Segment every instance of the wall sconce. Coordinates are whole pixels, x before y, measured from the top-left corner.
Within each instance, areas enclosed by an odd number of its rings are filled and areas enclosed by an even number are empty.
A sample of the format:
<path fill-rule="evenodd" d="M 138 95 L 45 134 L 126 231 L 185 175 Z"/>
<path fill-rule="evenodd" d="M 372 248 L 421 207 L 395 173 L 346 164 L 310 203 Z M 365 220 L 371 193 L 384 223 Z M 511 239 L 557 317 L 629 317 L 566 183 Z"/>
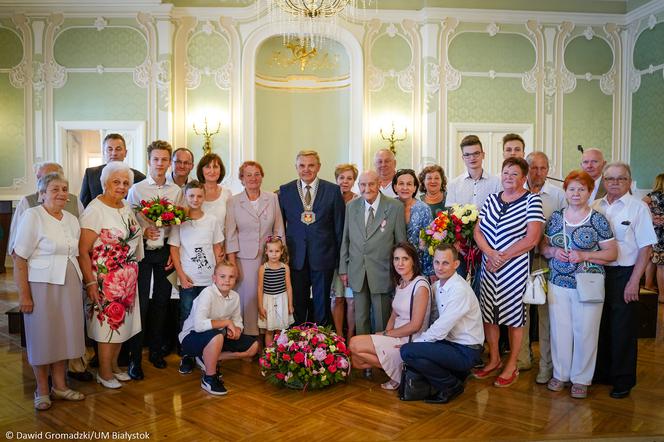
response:
<path fill-rule="evenodd" d="M 391 130 L 389 135 L 387 138 L 384 134 L 383 128 L 380 128 L 380 134 L 381 138 L 389 143 L 389 148 L 392 153 L 396 155 L 396 143 L 406 140 L 407 136 L 407 127 L 404 126 L 403 137 L 398 137 L 396 134 L 396 128 L 393 120 L 391 123 Z"/>
<path fill-rule="evenodd" d="M 196 127 L 196 123 L 193 123 L 193 130 L 196 135 L 202 135 L 204 139 L 203 151 L 204 155 L 206 155 L 212 152 L 211 145 L 211 141 L 212 137 L 220 132 L 221 120 L 219 120 L 216 130 L 212 131 L 210 129 L 208 126 L 208 120 L 206 115 L 203 119 L 203 130 L 199 132 Z"/>

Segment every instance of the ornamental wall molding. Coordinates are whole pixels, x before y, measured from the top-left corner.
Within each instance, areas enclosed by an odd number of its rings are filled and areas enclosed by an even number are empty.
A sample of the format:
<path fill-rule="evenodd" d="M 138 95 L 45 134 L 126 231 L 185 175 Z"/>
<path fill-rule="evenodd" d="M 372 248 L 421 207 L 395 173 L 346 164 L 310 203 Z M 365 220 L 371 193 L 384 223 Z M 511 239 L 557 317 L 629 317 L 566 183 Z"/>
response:
<path fill-rule="evenodd" d="M 431 61 L 424 64 L 424 85 L 429 99 L 439 91 L 440 87 L 440 65 L 438 61 Z"/>
<path fill-rule="evenodd" d="M 612 67 L 609 72 L 605 73 L 606 74 L 601 75 L 599 82 L 600 88 L 602 92 L 606 95 L 614 95 L 616 88 L 616 77 L 617 73 L 615 67 Z"/>
<path fill-rule="evenodd" d="M 460 72 L 451 66 L 448 59 L 445 63 L 444 76 L 444 83 L 447 90 L 452 91 L 459 89 L 461 85 L 462 81 L 462 76 Z"/>
<path fill-rule="evenodd" d="M 21 89 L 32 80 L 32 70 L 27 63 L 24 58 L 20 63 L 12 68 L 9 72 L 9 77 L 10 83 L 13 87 Z"/>

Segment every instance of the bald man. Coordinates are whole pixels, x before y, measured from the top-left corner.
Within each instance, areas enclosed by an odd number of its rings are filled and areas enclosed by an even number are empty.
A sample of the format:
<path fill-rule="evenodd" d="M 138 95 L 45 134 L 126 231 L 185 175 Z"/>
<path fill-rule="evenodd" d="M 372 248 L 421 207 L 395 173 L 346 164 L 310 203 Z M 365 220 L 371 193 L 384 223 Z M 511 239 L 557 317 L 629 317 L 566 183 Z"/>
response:
<path fill-rule="evenodd" d="M 584 150 L 581 161 L 581 167 L 586 172 L 595 180 L 595 185 L 589 201 L 600 199 L 606 195 L 606 191 L 602 177 L 602 173 L 606 163 L 603 153 L 599 148 L 589 148 Z"/>
<path fill-rule="evenodd" d="M 358 180 L 361 197 L 349 202 L 346 208 L 346 214 L 341 247 L 341 254 L 338 272 L 345 286 L 352 288 L 354 297 L 356 329 L 358 335 L 385 330 L 391 311 L 391 296 L 393 289 L 390 276 L 391 260 L 391 250 L 394 245 L 407 239 L 403 204 L 396 199 L 387 197 L 380 192 L 379 175 L 374 171 L 368 171 L 361 174 Z M 371 318 L 375 321 L 372 327 Z"/>
<path fill-rule="evenodd" d="M 374 166 L 379 178 L 379 189 L 382 195 L 388 196 L 394 198 L 397 196 L 392 186 L 392 181 L 396 173 L 396 158 L 393 152 L 388 149 L 384 148 L 377 151 L 374 156 Z"/>

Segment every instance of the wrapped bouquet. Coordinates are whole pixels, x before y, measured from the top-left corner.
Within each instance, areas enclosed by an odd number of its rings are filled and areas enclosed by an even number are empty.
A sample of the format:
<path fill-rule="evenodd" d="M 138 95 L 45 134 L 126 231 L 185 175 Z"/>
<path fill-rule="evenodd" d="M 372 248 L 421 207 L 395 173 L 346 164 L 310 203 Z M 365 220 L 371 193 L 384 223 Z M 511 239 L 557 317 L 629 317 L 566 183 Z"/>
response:
<path fill-rule="evenodd" d="M 164 198 L 155 197 L 149 200 L 141 200 L 139 204 L 133 208 L 148 220 L 154 223 L 155 227 L 160 228 L 160 237 L 156 240 L 147 239 L 146 244 L 147 249 L 156 249 L 164 246 L 164 236 L 162 227 L 180 224 L 188 219 L 184 208 L 176 205 Z"/>
<path fill-rule="evenodd" d="M 261 373 L 269 382 L 279 385 L 297 389 L 319 389 L 347 379 L 351 370 L 350 353 L 345 344 L 344 338 L 337 335 L 328 327 L 320 327 L 315 324 L 306 324 L 296 326 L 275 333 L 273 344 L 265 349 L 263 354 L 259 361 Z"/>

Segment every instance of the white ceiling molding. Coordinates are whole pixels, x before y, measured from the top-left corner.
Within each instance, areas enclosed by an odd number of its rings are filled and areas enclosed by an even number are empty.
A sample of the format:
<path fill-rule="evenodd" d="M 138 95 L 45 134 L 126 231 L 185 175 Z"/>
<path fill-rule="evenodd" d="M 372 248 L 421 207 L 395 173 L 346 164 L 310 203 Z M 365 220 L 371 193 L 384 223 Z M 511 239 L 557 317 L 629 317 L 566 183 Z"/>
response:
<path fill-rule="evenodd" d="M 625 20 L 626 24 L 630 24 L 650 15 L 664 10 L 664 0 L 653 0 L 646 4 L 629 12 L 625 16 Z M 618 24 L 623 24 L 621 23 L 615 22 Z"/>

